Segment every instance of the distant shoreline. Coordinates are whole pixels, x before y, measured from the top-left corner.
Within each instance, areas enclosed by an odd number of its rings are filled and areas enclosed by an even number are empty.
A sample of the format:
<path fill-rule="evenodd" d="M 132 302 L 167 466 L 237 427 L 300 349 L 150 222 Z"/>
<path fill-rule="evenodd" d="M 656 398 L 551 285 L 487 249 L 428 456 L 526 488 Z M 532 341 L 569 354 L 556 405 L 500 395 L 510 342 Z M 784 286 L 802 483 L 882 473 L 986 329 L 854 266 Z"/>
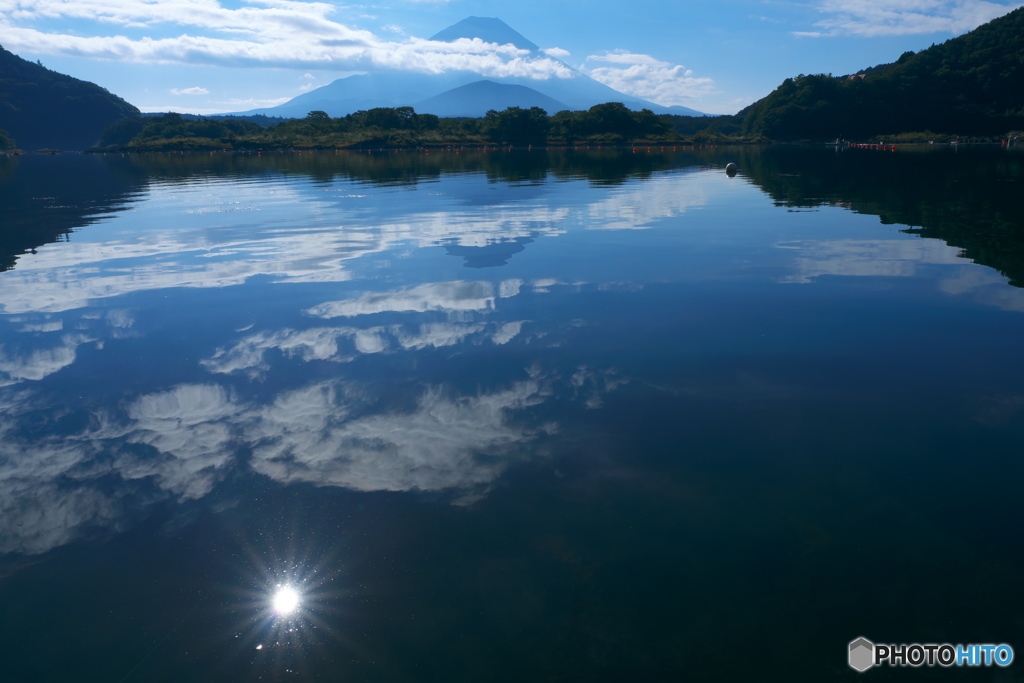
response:
<path fill-rule="evenodd" d="M 119 154 L 211 154 L 215 153 L 247 155 L 340 152 L 364 154 L 462 152 L 493 152 L 516 151 L 551 152 L 572 151 L 621 151 L 638 153 L 688 151 L 726 147 L 766 146 L 785 147 L 811 147 L 816 148 L 837 146 L 848 150 L 873 146 L 906 148 L 981 147 L 1007 146 L 1007 139 L 962 139 L 958 141 L 913 139 L 909 140 L 897 140 L 893 137 L 865 142 L 844 141 L 838 145 L 825 141 L 725 141 L 714 144 L 697 144 L 690 141 L 678 141 L 674 143 L 652 142 L 638 142 L 634 144 L 572 144 L 554 143 L 546 145 L 502 145 L 486 144 L 398 146 L 348 147 L 314 146 L 241 148 L 230 148 L 221 146 L 178 148 L 133 148 L 74 150 L 0 150 L 0 156 L 51 156 L 65 154 L 110 155 Z M 1012 148 L 1024 150 L 1024 140 L 1009 144 Z"/>

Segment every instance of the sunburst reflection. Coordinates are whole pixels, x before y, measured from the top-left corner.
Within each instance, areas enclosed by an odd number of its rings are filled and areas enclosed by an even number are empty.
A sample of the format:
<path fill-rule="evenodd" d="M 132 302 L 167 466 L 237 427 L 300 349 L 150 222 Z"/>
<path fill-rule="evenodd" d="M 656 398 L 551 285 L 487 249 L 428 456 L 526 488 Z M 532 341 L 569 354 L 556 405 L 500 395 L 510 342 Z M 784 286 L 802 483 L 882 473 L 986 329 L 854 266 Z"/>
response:
<path fill-rule="evenodd" d="M 272 606 L 275 613 L 282 615 L 288 615 L 294 612 L 299 607 L 301 600 L 300 594 L 291 585 L 282 585 L 277 588 L 272 597 Z"/>
<path fill-rule="evenodd" d="M 260 542 L 258 547 L 251 543 L 245 544 L 239 575 L 240 583 L 230 590 L 231 637 L 236 655 L 255 679 L 262 676 L 272 679 L 291 673 L 303 674 L 315 670 L 319 662 L 330 660 L 339 649 L 351 646 L 344 628 L 349 591 L 344 589 L 343 565 L 336 552 L 319 552 L 312 547 L 298 548 L 288 543 L 278 544 Z"/>

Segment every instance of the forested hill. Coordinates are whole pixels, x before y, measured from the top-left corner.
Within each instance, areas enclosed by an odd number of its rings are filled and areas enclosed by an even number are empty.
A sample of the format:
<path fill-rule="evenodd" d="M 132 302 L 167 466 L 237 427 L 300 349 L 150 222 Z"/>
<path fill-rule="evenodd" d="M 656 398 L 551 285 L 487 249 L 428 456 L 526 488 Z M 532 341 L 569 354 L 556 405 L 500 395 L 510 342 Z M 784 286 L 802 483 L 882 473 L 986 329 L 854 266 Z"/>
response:
<path fill-rule="evenodd" d="M 774 92 L 737 114 L 743 118 L 743 134 L 778 140 L 853 138 L 917 131 L 974 135 L 995 135 L 1024 128 L 1024 8 L 1020 8 L 971 32 L 922 51 L 904 53 L 896 63 L 873 67 L 851 76 L 809 75 L 785 80 Z"/>
<path fill-rule="evenodd" d="M 74 150 L 86 149 L 94 145 L 106 127 L 118 119 L 140 115 L 137 108 L 95 84 L 51 71 L 41 65 L 27 61 L 0 47 L 0 124 L 22 149 L 55 148 Z"/>

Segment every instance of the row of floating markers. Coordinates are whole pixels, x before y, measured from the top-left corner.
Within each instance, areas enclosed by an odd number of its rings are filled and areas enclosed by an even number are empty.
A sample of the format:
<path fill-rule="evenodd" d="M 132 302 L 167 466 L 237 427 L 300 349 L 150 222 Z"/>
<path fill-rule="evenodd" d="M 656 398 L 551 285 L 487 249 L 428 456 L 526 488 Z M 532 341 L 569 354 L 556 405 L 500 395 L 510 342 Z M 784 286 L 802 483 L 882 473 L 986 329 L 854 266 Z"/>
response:
<path fill-rule="evenodd" d="M 869 149 L 885 151 L 896 151 L 896 145 L 863 144 L 853 143 L 848 143 L 848 148 Z"/>
<path fill-rule="evenodd" d="M 717 145 L 713 145 L 685 146 L 685 145 L 681 148 L 685 150 L 688 149 L 692 150 L 695 149 L 706 149 L 717 148 Z M 635 148 L 635 147 L 631 149 L 634 154 L 641 148 Z M 677 151 L 680 147 L 673 146 L 671 151 Z M 645 151 L 650 152 L 654 149 L 651 147 L 647 147 Z M 665 146 L 660 147 L 660 151 L 667 151 Z"/>

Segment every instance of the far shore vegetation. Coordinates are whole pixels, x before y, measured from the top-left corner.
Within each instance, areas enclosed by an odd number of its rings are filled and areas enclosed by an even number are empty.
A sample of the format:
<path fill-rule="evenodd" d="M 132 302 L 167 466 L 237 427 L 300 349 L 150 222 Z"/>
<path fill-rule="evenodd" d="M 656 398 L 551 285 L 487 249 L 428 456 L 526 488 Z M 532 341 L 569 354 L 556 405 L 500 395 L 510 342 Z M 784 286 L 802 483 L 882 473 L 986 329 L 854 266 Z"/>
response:
<path fill-rule="evenodd" d="M 434 115 L 416 113 L 412 107 L 376 108 L 333 119 L 322 111 L 311 111 L 305 118 L 281 120 L 267 124 L 242 117 L 189 117 L 173 113 L 155 117 L 132 117 L 113 123 L 99 140 L 95 151 L 235 150 L 298 149 L 351 149 L 505 145 L 588 144 L 629 144 L 706 143 L 738 141 L 739 127 L 733 116 L 705 117 L 657 116 L 649 110 L 631 111 L 620 103 L 605 103 L 583 111 L 561 111 L 550 117 L 543 109 L 511 107 L 501 111 L 490 110 L 483 118 L 440 118 Z"/>
<path fill-rule="evenodd" d="M 561 111 L 550 117 L 543 109 L 511 107 L 500 112 L 492 110 L 483 118 L 442 118 L 429 114 L 417 114 L 412 107 L 376 108 L 333 119 L 322 111 L 312 111 L 303 119 L 273 119 L 265 117 L 201 117 L 171 113 L 155 116 L 125 118 L 110 125 L 92 151 L 208 151 L 227 150 L 427 148 L 449 147 L 595 145 L 670 145 L 751 144 L 777 142 L 761 134 L 744 132 L 743 116 L 714 116 L 696 117 L 656 115 L 649 110 L 631 111 L 620 103 L 605 103 L 583 111 Z M 970 136 L 926 131 L 863 137 L 860 142 L 894 143 L 997 142 L 1015 134 Z M 823 140 L 788 140 L 792 142 L 819 142 Z"/>

